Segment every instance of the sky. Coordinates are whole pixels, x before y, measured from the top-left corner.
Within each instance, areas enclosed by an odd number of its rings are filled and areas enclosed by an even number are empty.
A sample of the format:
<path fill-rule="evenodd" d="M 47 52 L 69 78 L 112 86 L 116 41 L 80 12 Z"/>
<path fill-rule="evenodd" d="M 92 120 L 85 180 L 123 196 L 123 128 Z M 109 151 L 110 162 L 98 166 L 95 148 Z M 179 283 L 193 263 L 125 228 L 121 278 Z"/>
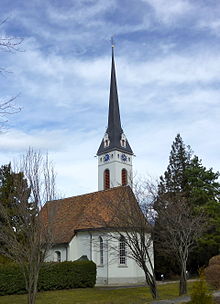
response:
<path fill-rule="evenodd" d="M 111 47 L 110 38 L 114 35 L 117 80 L 122 126 L 135 155 L 133 165 L 135 176 L 158 178 L 166 170 L 172 143 L 176 135 L 180 133 L 186 145 L 190 145 L 195 154 L 202 160 L 203 165 L 216 171 L 220 170 L 220 138 L 219 134 L 220 100 L 220 1 L 190 0 L 52 0 L 1 0 L 1 21 L 8 19 L 0 27 L 0 37 L 22 37 L 23 41 L 18 51 L 8 53 L 0 48 L 0 65 L 6 72 L 0 75 L 0 102 L 17 95 L 15 102 L 21 108 L 21 112 L 8 116 L 7 128 L 0 133 L 0 165 L 13 161 L 26 152 L 29 146 L 48 154 L 57 172 L 57 186 L 62 196 L 70 196 L 97 191 L 98 168 L 95 156 L 106 129 L 107 122 L 111 60 Z"/>

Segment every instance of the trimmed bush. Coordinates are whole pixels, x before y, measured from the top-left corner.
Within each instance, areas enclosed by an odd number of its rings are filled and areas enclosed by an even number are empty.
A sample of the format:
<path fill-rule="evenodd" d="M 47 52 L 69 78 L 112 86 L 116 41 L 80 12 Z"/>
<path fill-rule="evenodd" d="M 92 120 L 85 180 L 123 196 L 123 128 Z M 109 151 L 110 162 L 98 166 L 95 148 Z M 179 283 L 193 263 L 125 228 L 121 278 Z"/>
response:
<path fill-rule="evenodd" d="M 40 290 L 68 289 L 75 288 L 94 287 L 96 280 L 96 266 L 93 262 L 89 261 L 74 261 L 76 262 L 49 263 L 45 263 L 41 269 L 39 277 L 38 288 Z"/>
<path fill-rule="evenodd" d="M 41 291 L 61 289 L 80 288 L 90 287 L 94 287 L 96 280 L 96 266 L 94 262 L 88 261 L 73 261 L 75 262 L 48 263 L 44 263 L 39 273 L 38 290 Z M 8 265 L 0 265 L 0 295 L 15 294 L 20 294 L 26 292 L 25 288 L 25 284 L 23 276 L 18 265 L 12 264 Z"/>
<path fill-rule="evenodd" d="M 213 288 L 218 289 L 220 288 L 220 255 L 212 257 L 209 261 L 209 265 L 206 269 L 205 267 L 205 276 L 207 281 Z"/>
<path fill-rule="evenodd" d="M 0 266 L 0 295 L 17 294 L 25 293 L 26 292 L 24 278 L 21 272 L 20 271 L 19 266 L 15 264 L 3 264 L 1 265 Z"/>

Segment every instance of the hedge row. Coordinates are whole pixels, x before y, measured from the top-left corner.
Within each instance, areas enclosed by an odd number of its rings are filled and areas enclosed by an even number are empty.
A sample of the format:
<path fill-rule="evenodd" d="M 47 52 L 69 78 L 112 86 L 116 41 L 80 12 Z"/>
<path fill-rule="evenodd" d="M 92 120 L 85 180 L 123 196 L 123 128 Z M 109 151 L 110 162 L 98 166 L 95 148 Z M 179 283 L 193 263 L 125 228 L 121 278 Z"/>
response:
<path fill-rule="evenodd" d="M 44 263 L 40 271 L 38 285 L 38 290 L 41 291 L 61 289 L 79 288 L 90 287 L 94 287 L 96 280 L 96 266 L 93 262 L 89 261 L 73 261 L 75 262 L 48 263 Z M 8 265 L 0 265 L 0 295 L 17 294 L 26 293 L 25 284 L 23 276 L 18 266 L 14 264 Z"/>

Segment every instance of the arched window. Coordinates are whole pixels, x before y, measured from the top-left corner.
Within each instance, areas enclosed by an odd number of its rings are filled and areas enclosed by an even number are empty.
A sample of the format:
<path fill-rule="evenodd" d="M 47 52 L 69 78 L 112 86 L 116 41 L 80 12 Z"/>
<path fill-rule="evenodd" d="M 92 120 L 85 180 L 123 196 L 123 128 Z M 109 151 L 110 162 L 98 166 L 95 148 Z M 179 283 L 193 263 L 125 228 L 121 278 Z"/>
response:
<path fill-rule="evenodd" d="M 105 133 L 104 137 L 103 141 L 104 139 L 104 146 L 105 148 L 109 146 L 110 145 L 110 141 L 107 133 Z"/>
<path fill-rule="evenodd" d="M 122 133 L 121 135 L 121 139 L 120 142 L 122 147 L 126 147 L 126 138 L 125 134 Z"/>
<path fill-rule="evenodd" d="M 109 169 L 106 169 L 104 172 L 104 190 L 111 188 L 110 187 L 110 173 Z"/>
<path fill-rule="evenodd" d="M 55 251 L 55 261 L 57 262 L 61 262 L 61 252 L 59 251 Z"/>
<path fill-rule="evenodd" d="M 103 253 L 103 247 L 104 249 L 103 244 L 103 239 L 100 235 L 99 239 L 100 253 L 100 265 L 103 265 L 104 260 L 103 256 L 104 258 Z"/>
<path fill-rule="evenodd" d="M 123 236 L 121 236 L 119 240 L 119 264 L 122 265 L 126 265 L 126 248 L 125 237 Z"/>
<path fill-rule="evenodd" d="M 121 177 L 122 183 L 121 181 L 122 186 L 128 185 L 127 184 L 127 170 L 126 169 L 122 169 L 121 173 Z"/>

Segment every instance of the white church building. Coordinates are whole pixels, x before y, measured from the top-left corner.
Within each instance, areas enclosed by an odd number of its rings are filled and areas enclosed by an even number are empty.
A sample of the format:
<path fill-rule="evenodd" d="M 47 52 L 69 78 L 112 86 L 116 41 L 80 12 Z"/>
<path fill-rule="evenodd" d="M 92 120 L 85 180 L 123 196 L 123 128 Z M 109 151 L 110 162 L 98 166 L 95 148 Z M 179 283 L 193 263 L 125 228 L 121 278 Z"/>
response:
<path fill-rule="evenodd" d="M 122 237 L 118 238 L 112 238 L 115 229 L 115 235 L 120 226 L 123 232 L 123 223 L 119 223 L 117 215 L 119 210 L 129 210 L 133 207 L 138 205 L 132 190 L 132 164 L 133 152 L 125 135 L 121 126 L 117 88 L 114 55 L 114 49 L 112 45 L 112 59 L 110 89 L 108 121 L 108 126 L 97 152 L 98 166 L 98 191 L 91 193 L 62 199 L 45 203 L 44 209 L 47 213 L 48 219 L 52 224 L 53 241 L 54 245 L 48 255 L 47 261 L 73 261 L 85 256 L 96 263 L 97 267 L 97 285 L 131 284 L 141 283 L 145 283 L 145 276 L 143 271 L 134 260 L 129 257 L 128 253 L 128 249 Z M 153 261 L 153 245 L 150 249 Z"/>

